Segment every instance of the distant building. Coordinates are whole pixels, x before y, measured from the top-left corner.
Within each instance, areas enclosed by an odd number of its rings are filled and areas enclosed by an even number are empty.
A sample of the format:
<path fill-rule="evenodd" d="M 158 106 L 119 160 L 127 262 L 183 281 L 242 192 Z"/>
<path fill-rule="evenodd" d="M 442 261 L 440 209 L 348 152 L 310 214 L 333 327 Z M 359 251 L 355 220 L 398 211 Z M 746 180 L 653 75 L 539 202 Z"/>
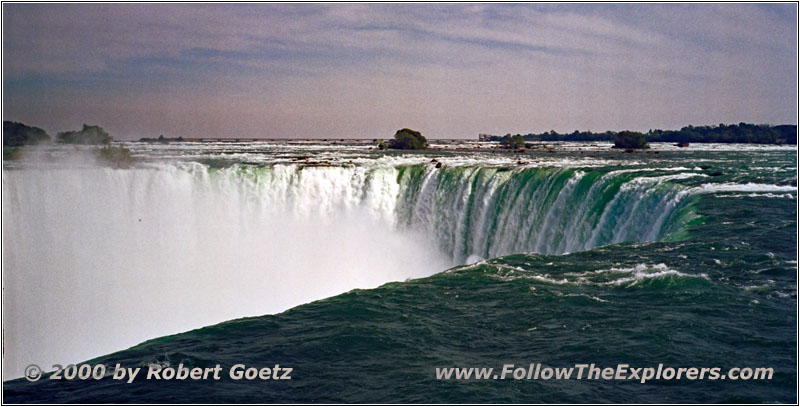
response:
<path fill-rule="evenodd" d="M 482 133 L 478 135 L 478 140 L 481 141 L 490 141 L 490 138 L 495 137 L 497 136 L 490 134 L 484 134 Z"/>

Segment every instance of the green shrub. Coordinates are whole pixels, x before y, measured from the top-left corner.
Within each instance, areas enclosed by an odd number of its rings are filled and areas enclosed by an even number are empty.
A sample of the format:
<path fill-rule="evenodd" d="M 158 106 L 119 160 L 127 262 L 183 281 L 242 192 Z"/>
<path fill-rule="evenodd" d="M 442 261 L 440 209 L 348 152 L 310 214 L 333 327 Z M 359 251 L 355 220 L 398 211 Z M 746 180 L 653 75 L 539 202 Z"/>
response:
<path fill-rule="evenodd" d="M 645 149 L 649 147 L 646 141 L 645 135 L 643 133 L 628 131 L 622 131 L 616 135 L 615 139 L 615 143 L 613 148 L 630 149 Z"/>
<path fill-rule="evenodd" d="M 79 131 L 70 131 L 58 133 L 57 137 L 59 142 L 70 144 L 108 144 L 112 141 L 112 137 L 100 126 L 89 126 L 83 123 L 83 128 Z"/>
<path fill-rule="evenodd" d="M 3 121 L 3 147 L 18 147 L 24 145 L 38 144 L 38 143 L 50 140 L 50 136 L 41 128 L 28 126 L 24 124 L 10 121 Z"/>
<path fill-rule="evenodd" d="M 22 152 L 22 148 L 20 147 L 11 147 L 3 146 L 3 160 L 16 160 L 20 158 L 21 158 Z"/>
<path fill-rule="evenodd" d="M 129 168 L 135 161 L 130 150 L 121 146 L 106 146 L 97 150 L 97 157 L 100 163 L 115 168 Z"/>
<path fill-rule="evenodd" d="M 503 148 L 510 149 L 518 150 L 516 149 L 525 149 L 525 141 L 521 135 L 510 136 L 512 135 L 507 135 L 502 138 L 499 145 Z"/>
<path fill-rule="evenodd" d="M 425 149 L 427 146 L 427 140 L 420 132 L 406 128 L 404 128 L 395 132 L 394 139 L 389 143 L 388 147 L 392 149 L 401 149 L 416 150 Z"/>

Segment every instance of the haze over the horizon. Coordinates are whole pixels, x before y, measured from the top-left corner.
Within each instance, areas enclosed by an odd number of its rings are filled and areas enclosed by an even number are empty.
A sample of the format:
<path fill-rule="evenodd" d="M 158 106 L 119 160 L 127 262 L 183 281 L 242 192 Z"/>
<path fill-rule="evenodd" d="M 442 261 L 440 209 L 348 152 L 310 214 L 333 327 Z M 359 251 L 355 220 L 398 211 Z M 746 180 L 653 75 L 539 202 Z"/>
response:
<path fill-rule="evenodd" d="M 7 4 L 3 4 L 3 119 L 39 126 L 51 133 L 78 128 L 84 123 L 101 125 L 118 140 L 163 135 L 169 137 L 388 138 L 400 127 L 413 127 L 430 138 L 475 138 L 478 133 L 523 133 L 549 131 L 678 129 L 686 124 L 744 123 L 797 124 L 797 4 L 777 4 Z"/>

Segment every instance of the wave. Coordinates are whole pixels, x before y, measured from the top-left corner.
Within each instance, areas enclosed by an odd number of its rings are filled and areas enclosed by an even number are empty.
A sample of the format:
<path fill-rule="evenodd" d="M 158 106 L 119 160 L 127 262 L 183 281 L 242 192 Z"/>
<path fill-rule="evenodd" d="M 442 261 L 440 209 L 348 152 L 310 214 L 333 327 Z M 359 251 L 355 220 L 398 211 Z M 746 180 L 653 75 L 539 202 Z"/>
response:
<path fill-rule="evenodd" d="M 740 198 L 744 197 L 751 198 L 777 198 L 796 199 L 795 195 L 790 193 L 780 194 L 775 194 L 768 192 L 766 193 L 758 193 L 740 194 L 724 195 L 724 197 L 731 198 Z"/>
<path fill-rule="evenodd" d="M 667 287 L 673 284 L 678 285 L 695 281 L 710 280 L 706 273 L 692 274 L 684 273 L 669 267 L 663 263 L 655 264 L 640 263 L 632 267 L 617 267 L 581 272 L 549 273 L 506 264 L 501 260 L 488 263 L 477 264 L 454 269 L 450 272 L 455 272 L 477 268 L 481 268 L 494 271 L 490 276 L 503 281 L 528 280 L 551 285 L 560 286 L 564 285 L 573 286 L 617 287 L 627 288 L 655 286 L 657 288 Z"/>
<path fill-rule="evenodd" d="M 704 193 L 742 192 L 797 192 L 798 188 L 797 186 L 787 185 L 775 185 L 771 184 L 749 183 L 742 184 L 732 183 L 708 183 L 696 188 L 691 192 Z"/>

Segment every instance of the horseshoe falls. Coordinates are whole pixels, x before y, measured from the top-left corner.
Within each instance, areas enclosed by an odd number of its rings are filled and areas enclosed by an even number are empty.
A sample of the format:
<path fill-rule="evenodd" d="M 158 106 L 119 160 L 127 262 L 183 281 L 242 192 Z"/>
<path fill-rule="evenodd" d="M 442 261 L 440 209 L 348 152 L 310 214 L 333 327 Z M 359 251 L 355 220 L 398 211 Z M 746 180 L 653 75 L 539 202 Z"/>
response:
<path fill-rule="evenodd" d="M 416 153 L 379 151 L 368 143 L 278 142 L 212 143 L 124 143 L 138 161 L 130 168 L 109 168 L 94 160 L 90 147 L 77 151 L 53 144 L 30 150 L 22 159 L 3 163 L 4 368 L 19 378 L 32 362 L 44 368 L 87 361 L 110 366 L 200 366 L 277 363 L 295 368 L 293 380 L 279 383 L 240 382 L 227 378 L 212 383 L 98 380 L 66 382 L 13 380 L 4 383 L 4 398 L 10 402 L 200 402 L 208 395 L 219 402 L 437 403 L 564 403 L 592 399 L 610 402 L 795 402 L 797 148 L 694 144 L 687 150 L 654 143 L 652 151 L 629 154 L 591 143 L 565 143 L 520 154 L 501 151 L 486 143 L 444 144 Z M 657 381 L 619 386 L 607 381 L 576 381 L 565 387 L 556 381 L 442 381 L 435 378 L 435 367 L 501 367 L 506 363 L 563 367 L 579 363 L 715 367 L 773 367 L 772 381 Z"/>
<path fill-rule="evenodd" d="M 657 177 L 633 177 L 625 171 L 589 171 L 545 168 L 521 169 L 466 167 L 439 169 L 429 166 L 400 168 L 398 179 L 401 186 L 396 221 L 403 227 L 422 231 L 457 264 L 470 259 L 495 257 L 508 254 L 531 252 L 561 254 L 624 241 L 654 241 L 660 238 L 665 225 L 675 217 L 683 194 L 679 186 L 663 181 L 704 174 L 682 173 Z"/>

